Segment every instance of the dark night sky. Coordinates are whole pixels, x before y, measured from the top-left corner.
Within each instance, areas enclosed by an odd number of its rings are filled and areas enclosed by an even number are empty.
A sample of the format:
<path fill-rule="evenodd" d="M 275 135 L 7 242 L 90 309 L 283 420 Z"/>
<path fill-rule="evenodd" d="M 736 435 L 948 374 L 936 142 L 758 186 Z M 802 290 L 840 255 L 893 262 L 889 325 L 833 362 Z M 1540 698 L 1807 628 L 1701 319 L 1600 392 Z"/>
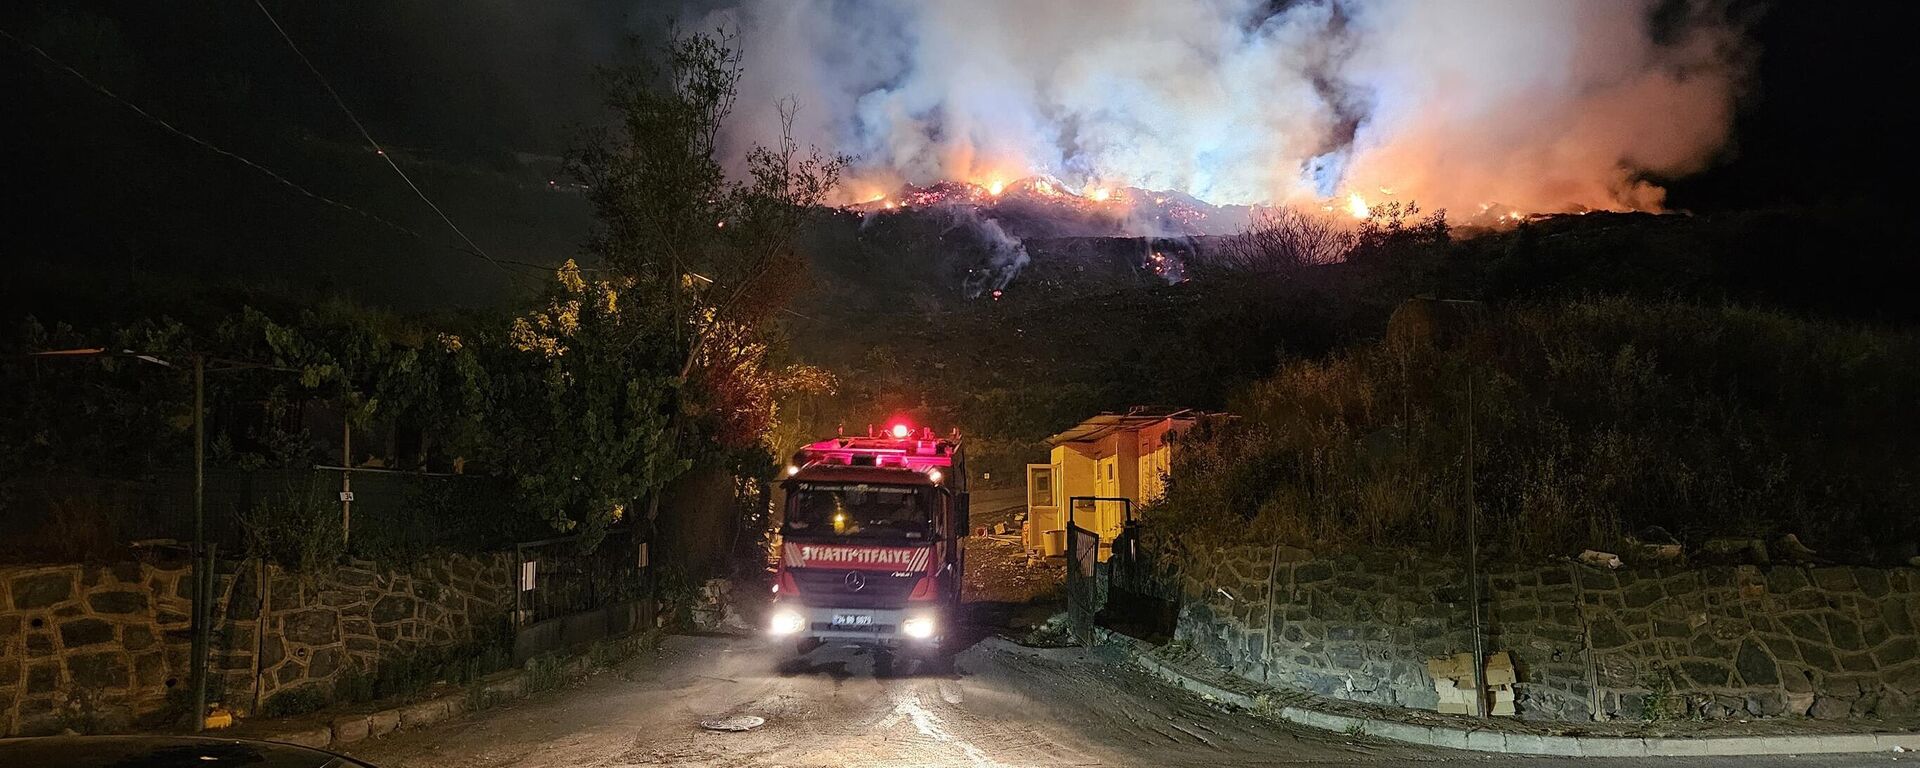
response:
<path fill-rule="evenodd" d="M 681 2 L 491 0 L 487 2 L 344 0 L 321 3 L 268 3 L 382 141 L 408 152 L 478 232 L 506 255 L 549 263 L 572 254 L 587 226 L 583 204 L 544 194 L 544 171 L 513 161 L 511 152 L 561 155 L 571 126 L 598 118 L 593 66 L 618 54 L 627 35 L 658 39 L 674 11 L 693 19 Z M 291 261 L 323 265 L 324 279 L 349 282 L 369 265 L 418 260 L 418 271 L 385 281 L 377 302 L 416 291 L 413 282 L 477 267 L 443 250 L 421 257 L 419 244 L 336 210 L 322 209 L 148 125 L 12 44 L 0 40 L 0 81 L 24 118 L 7 123 L 7 184 L 0 197 L 8 240 L 31 245 L 7 256 L 63 272 L 77 260 L 129 272 L 166 260 L 196 259 L 221 273 L 269 275 Z M 350 126 L 249 2 L 173 3 L 107 0 L 87 3 L 26 2 L 0 9 L 0 27 L 41 47 L 182 128 L 300 178 L 317 191 L 353 201 L 416 230 L 437 250 L 451 237 L 376 166 L 350 162 L 360 149 Z M 1913 143 L 1911 66 L 1915 16 L 1908 3 L 1842 3 L 1733 0 L 1732 13 L 1748 20 L 1759 57 L 1733 141 L 1713 169 L 1688 179 L 1668 180 L 1671 206 L 1698 211 L 1867 201 L 1895 210 Z M 482 289 L 465 298 L 478 302 L 494 295 Z"/>
<path fill-rule="evenodd" d="M 626 34 L 656 37 L 676 12 L 691 17 L 683 3 L 610 0 L 563 2 L 405 2 L 346 0 L 339 2 L 270 4 L 360 113 L 391 144 L 475 153 L 499 148 L 557 154 L 565 145 L 567 127 L 596 116 L 592 66 L 616 55 Z M 1736 0 L 1730 13 L 1749 22 L 1760 56 L 1734 141 L 1716 170 L 1675 187 L 1675 203 L 1683 207 L 1741 206 L 1827 198 L 1878 184 L 1887 158 L 1907 147 L 1912 121 L 1893 117 L 1909 92 L 1914 14 L 1909 3 L 1843 3 Z M 245 88 L 245 105 L 257 115 L 321 134 L 346 136 L 344 122 L 247 1 L 216 3 L 107 2 L 42 6 L 67 9 L 51 14 L 29 3 L 8 13 L 7 28 L 113 80 L 116 64 L 139 69 L 170 87 L 129 88 L 159 110 L 191 111 L 195 95 L 216 87 Z M 28 63 L 17 50 L 5 50 L 5 63 L 14 70 Z"/>
<path fill-rule="evenodd" d="M 1913 3 L 1741 2 L 1736 12 L 1756 18 L 1751 37 L 1759 45 L 1760 57 L 1731 146 L 1718 168 L 1672 186 L 1672 204 L 1703 209 L 1852 200 L 1886 201 L 1910 179 L 1899 170 L 1914 152 L 1913 90 L 1915 15 Z"/>

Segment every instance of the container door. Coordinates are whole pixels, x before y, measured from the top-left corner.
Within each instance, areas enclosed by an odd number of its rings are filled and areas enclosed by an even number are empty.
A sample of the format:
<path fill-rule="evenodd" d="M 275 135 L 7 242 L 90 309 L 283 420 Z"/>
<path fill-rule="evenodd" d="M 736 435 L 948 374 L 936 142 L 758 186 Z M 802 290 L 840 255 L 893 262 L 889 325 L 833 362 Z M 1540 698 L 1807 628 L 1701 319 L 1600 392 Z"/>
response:
<path fill-rule="evenodd" d="M 1059 554 L 1062 547 L 1050 544 L 1049 532 L 1063 529 L 1064 521 L 1061 509 L 1065 501 L 1061 496 L 1060 482 L 1062 478 L 1059 465 L 1047 464 L 1029 464 L 1027 468 L 1027 522 L 1023 531 L 1023 543 L 1029 552 L 1050 556 Z"/>

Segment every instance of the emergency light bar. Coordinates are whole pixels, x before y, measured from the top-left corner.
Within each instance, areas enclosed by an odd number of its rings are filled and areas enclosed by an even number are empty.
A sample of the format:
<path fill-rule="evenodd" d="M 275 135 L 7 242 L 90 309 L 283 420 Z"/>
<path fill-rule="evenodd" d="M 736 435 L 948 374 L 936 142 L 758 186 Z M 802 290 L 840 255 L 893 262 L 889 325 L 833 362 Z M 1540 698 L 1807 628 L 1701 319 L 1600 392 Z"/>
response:
<path fill-rule="evenodd" d="M 867 466 L 879 468 L 898 468 L 919 471 L 935 468 L 951 468 L 955 444 L 951 440 L 932 438 L 928 429 L 921 438 L 865 437 L 842 437 L 819 441 L 802 448 L 795 457 L 795 466 Z"/>

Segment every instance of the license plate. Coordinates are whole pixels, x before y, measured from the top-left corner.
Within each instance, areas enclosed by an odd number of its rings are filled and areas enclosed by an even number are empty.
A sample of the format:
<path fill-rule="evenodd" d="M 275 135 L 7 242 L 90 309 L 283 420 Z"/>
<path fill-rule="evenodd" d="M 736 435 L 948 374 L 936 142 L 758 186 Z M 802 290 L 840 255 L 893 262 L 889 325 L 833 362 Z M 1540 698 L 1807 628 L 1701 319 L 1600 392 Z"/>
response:
<path fill-rule="evenodd" d="M 833 614 L 831 622 L 832 626 L 840 627 L 845 626 L 854 627 L 871 626 L 873 618 L 870 614 Z"/>

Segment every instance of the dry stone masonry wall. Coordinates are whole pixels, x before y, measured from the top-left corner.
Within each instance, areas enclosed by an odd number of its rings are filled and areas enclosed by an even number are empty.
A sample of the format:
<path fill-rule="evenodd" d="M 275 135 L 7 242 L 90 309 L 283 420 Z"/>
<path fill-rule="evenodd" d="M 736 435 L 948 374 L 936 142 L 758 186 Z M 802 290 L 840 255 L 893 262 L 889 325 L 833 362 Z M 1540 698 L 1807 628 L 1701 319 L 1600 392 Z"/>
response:
<path fill-rule="evenodd" d="M 8 735 L 56 732 L 72 726 L 97 725 L 118 730 L 167 710 L 169 691 L 183 689 L 188 656 L 191 582 L 185 565 L 126 562 L 107 567 L 74 565 L 0 568 L 0 724 Z"/>
<path fill-rule="evenodd" d="M 209 699 L 244 713 L 275 695 L 291 692 L 322 699 L 331 697 L 343 676 L 372 674 L 383 660 L 404 658 L 428 648 L 453 648 L 501 628 L 514 604 L 509 555 L 449 555 L 398 568 L 359 562 L 321 574 L 299 575 L 249 562 L 222 562 L 217 569 L 210 655 Z M 0 734 L 13 735 L 51 733 L 71 729 L 87 732 L 118 731 L 177 715 L 189 699 L 191 571 L 184 561 L 151 560 L 100 565 L 9 566 L 0 569 Z"/>
<path fill-rule="evenodd" d="M 1548 720 L 1809 717 L 1826 719 L 1912 715 L 1920 698 L 1920 660 L 1916 660 L 1916 623 L 1920 623 L 1920 571 L 1910 568 L 1755 566 L 1606 570 L 1570 562 L 1484 573 L 1482 613 L 1489 651 L 1509 651 L 1518 669 L 1517 702 L 1520 717 Z M 1159 577 L 1164 592 L 1182 599 L 1176 637 L 1245 678 L 1345 699 L 1432 710 L 1438 703 L 1423 661 L 1471 649 L 1470 608 L 1464 570 L 1456 563 L 1386 555 L 1319 557 L 1288 548 L 1242 547 L 1221 551 L 1204 566 Z"/>

